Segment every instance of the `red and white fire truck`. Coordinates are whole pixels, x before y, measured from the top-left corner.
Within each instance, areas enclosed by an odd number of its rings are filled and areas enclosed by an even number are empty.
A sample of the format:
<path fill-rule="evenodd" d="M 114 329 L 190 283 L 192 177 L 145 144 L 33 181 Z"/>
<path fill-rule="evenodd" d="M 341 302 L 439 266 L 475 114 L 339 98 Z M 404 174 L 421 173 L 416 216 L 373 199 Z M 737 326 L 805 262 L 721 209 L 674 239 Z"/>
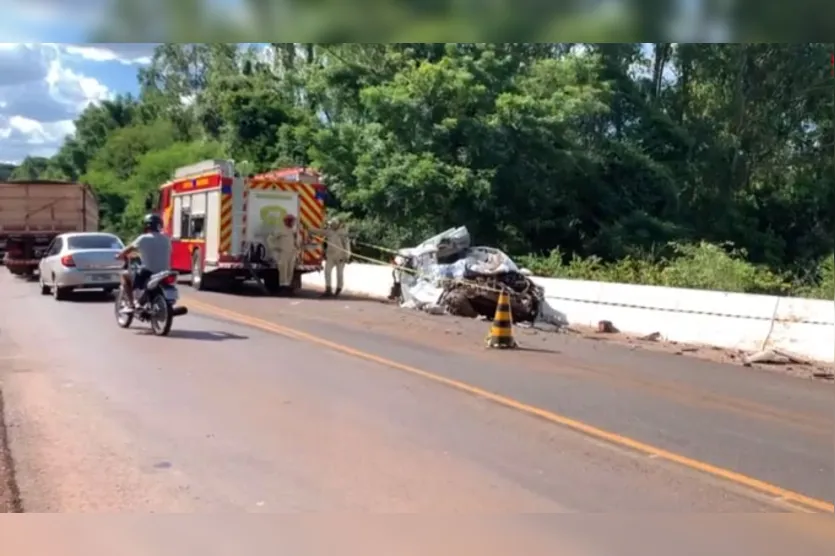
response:
<path fill-rule="evenodd" d="M 278 279 L 275 261 L 267 246 L 267 236 L 274 227 L 280 225 L 286 213 L 294 215 L 299 223 L 300 243 L 302 247 L 293 281 L 295 289 L 300 286 L 302 274 L 322 270 L 323 246 L 307 234 L 308 228 L 323 228 L 325 223 L 325 188 L 318 173 L 305 168 L 289 168 L 247 177 L 241 176 L 236 172 L 232 160 L 209 160 L 176 169 L 173 180 L 161 185 L 157 208 L 163 219 L 165 232 L 172 238 L 172 269 L 191 276 L 192 286 L 198 289 L 227 289 L 244 280 L 258 277 L 270 291 L 277 289 Z"/>

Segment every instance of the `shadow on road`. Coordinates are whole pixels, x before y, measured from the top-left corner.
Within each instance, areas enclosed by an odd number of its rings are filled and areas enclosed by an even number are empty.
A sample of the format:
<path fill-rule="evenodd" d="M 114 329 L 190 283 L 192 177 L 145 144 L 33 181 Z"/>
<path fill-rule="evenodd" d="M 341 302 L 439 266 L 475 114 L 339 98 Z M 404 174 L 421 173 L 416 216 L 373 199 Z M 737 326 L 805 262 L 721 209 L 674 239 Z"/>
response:
<path fill-rule="evenodd" d="M 244 340 L 249 339 L 249 337 L 225 332 L 217 331 L 189 330 L 183 330 L 173 329 L 168 336 L 170 338 L 209 341 Z M 153 333 L 149 330 L 144 332 L 150 334 Z"/>
<path fill-rule="evenodd" d="M 535 353 L 562 354 L 562 352 L 558 350 L 543 348 L 536 348 L 528 347 L 521 345 L 516 349 L 519 351 L 530 352 Z"/>
<path fill-rule="evenodd" d="M 238 284 L 224 294 L 243 297 L 253 297 L 274 298 L 292 300 L 320 300 L 324 302 L 354 302 L 358 301 L 369 302 L 374 302 L 386 304 L 391 302 L 368 297 L 343 293 L 338 297 L 322 298 L 323 290 L 309 288 L 297 290 L 293 296 L 265 293 L 257 284 L 251 281 L 247 281 Z"/>
<path fill-rule="evenodd" d="M 228 291 L 222 292 L 230 295 L 246 297 L 274 297 L 265 294 L 259 286 L 253 282 L 247 281 L 249 282 L 235 283 Z"/>
<path fill-rule="evenodd" d="M 95 303 L 114 302 L 113 293 L 106 293 L 100 290 L 84 290 L 82 291 L 74 291 L 67 299 L 67 301 L 78 303 Z"/>
<path fill-rule="evenodd" d="M 352 301 L 373 302 L 383 304 L 389 304 L 392 302 L 366 296 L 342 293 L 337 297 L 322 297 L 323 290 L 308 289 L 306 290 L 299 290 L 296 295 L 288 299 L 320 300 L 323 302 L 347 302 Z"/>

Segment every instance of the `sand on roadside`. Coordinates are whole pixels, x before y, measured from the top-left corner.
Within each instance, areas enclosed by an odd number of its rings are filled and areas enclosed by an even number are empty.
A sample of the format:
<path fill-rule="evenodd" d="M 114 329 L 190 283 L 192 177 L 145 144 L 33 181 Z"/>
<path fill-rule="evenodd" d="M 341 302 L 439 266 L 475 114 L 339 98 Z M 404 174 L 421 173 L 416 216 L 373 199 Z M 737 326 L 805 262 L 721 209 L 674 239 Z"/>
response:
<path fill-rule="evenodd" d="M 0 513 L 17 513 L 21 511 L 19 494 L 15 482 L 13 460 L 9 450 L 9 446 L 4 419 L 5 411 L 3 401 L 2 391 L 0 388 Z"/>

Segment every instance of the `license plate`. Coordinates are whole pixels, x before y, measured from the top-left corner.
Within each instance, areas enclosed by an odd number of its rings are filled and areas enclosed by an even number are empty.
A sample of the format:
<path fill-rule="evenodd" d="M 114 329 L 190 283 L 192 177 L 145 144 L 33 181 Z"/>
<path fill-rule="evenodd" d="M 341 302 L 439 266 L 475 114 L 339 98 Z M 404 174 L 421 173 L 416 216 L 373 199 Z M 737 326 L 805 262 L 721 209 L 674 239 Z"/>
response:
<path fill-rule="evenodd" d="M 94 282 L 108 282 L 113 280 L 113 276 L 108 274 L 98 274 L 96 275 L 92 275 L 88 277 L 88 280 Z"/>
<path fill-rule="evenodd" d="M 170 301 L 174 301 L 178 299 L 178 294 L 177 290 L 173 289 L 165 289 L 164 292 L 165 298 Z"/>

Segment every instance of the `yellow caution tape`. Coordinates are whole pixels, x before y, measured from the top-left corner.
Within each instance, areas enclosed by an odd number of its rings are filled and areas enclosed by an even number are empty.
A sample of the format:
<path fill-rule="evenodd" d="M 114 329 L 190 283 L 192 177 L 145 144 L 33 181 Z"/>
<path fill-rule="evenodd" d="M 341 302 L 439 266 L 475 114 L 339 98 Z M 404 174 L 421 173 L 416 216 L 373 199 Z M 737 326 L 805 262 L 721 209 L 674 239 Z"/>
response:
<path fill-rule="evenodd" d="M 410 268 L 370 257 L 351 252 L 336 245 L 331 246 L 348 254 L 353 258 L 359 259 L 383 266 L 387 266 L 400 271 L 417 276 L 420 273 L 415 269 Z M 458 283 L 486 291 L 497 293 L 505 292 L 512 296 L 518 296 L 522 294 L 505 289 L 499 288 L 494 288 L 469 280 L 458 278 L 444 278 L 441 282 L 451 282 Z M 400 252 L 395 250 L 361 242 L 356 242 L 357 244 L 378 249 L 384 251 L 397 255 Z M 324 236 L 317 234 L 310 234 L 316 237 L 323 238 Z"/>

